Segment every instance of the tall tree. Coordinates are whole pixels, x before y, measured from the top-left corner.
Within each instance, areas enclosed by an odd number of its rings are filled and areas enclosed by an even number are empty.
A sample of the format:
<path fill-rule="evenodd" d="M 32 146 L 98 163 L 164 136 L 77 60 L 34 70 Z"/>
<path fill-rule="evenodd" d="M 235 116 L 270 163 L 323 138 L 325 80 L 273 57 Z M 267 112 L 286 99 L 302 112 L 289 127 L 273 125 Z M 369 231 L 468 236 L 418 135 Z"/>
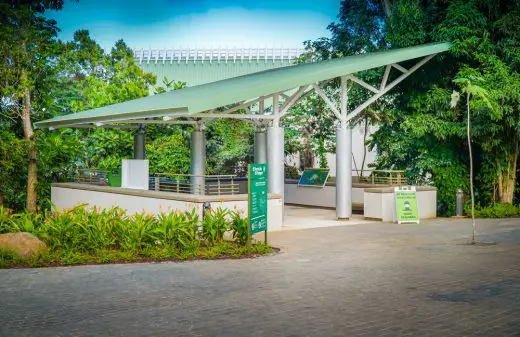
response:
<path fill-rule="evenodd" d="M 24 138 L 29 146 L 27 161 L 27 190 L 26 207 L 28 211 L 32 212 L 36 211 L 37 193 L 37 151 L 32 124 L 35 108 L 44 98 L 49 77 L 54 71 L 50 61 L 54 56 L 58 43 L 56 39 L 57 28 L 55 21 L 44 17 L 45 10 L 61 10 L 64 0 L 20 1 L 12 0 L 0 3 L 0 56 L 1 60 L 0 69 L 0 92 L 3 104 L 9 106 L 5 109 L 21 120 Z"/>

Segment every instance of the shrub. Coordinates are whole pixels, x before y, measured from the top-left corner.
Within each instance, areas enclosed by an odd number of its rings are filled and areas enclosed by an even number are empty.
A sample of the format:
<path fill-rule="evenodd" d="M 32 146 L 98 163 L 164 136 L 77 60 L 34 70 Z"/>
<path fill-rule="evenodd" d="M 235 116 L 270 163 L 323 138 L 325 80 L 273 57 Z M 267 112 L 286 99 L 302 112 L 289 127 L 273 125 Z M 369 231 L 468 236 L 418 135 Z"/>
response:
<path fill-rule="evenodd" d="M 202 221 L 202 237 L 209 246 L 222 241 L 224 236 L 225 232 L 231 230 L 231 224 L 228 218 L 230 214 L 230 210 L 218 208 L 206 212 Z"/>
<path fill-rule="evenodd" d="M 52 251 L 70 251 L 93 254 L 103 251 L 115 250 L 142 253 L 143 251 L 158 248 L 169 250 L 174 249 L 178 251 L 194 251 L 200 246 L 201 239 L 205 242 L 206 246 L 211 246 L 223 241 L 225 232 L 232 231 L 237 242 L 244 245 L 247 241 L 247 219 L 240 218 L 240 213 L 218 208 L 207 213 L 201 222 L 195 211 L 185 212 L 178 211 L 160 214 L 156 216 L 146 213 L 128 215 L 126 211 L 117 207 L 109 209 L 88 208 L 87 205 L 80 205 L 72 209 L 56 211 L 52 214 L 21 213 L 10 215 L 4 208 L 0 207 L 0 233 L 15 232 L 30 232 L 44 240 Z"/>
<path fill-rule="evenodd" d="M 199 245 L 198 235 L 199 229 L 198 225 L 199 221 L 198 215 L 196 213 L 194 209 L 190 212 L 178 212 L 162 213 L 157 217 L 158 224 L 153 234 L 156 244 L 161 245 L 170 245 L 175 247 L 180 250 L 188 250 L 197 248 Z"/>
<path fill-rule="evenodd" d="M 513 217 L 520 216 L 520 207 L 510 204 L 500 203 L 496 203 L 489 206 L 481 208 L 475 210 L 475 216 L 482 218 L 498 218 Z M 466 214 L 471 214 L 471 208 L 466 208 Z"/>
<path fill-rule="evenodd" d="M 238 212 L 231 212 L 231 229 L 233 233 L 233 238 L 238 242 L 243 245 L 247 244 L 248 237 L 249 223 L 248 225 L 249 219 L 247 218 L 242 218 Z"/>

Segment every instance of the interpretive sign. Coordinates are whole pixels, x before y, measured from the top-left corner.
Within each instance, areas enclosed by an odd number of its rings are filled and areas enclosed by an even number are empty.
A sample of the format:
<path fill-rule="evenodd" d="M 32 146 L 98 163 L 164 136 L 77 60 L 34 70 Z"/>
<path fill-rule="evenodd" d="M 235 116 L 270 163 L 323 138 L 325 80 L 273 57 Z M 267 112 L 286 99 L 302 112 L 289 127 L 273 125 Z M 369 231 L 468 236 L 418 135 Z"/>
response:
<path fill-rule="evenodd" d="M 267 213 L 268 193 L 267 189 L 268 185 L 267 178 L 267 164 L 250 164 L 248 168 L 249 213 L 250 235 L 263 231 L 267 231 Z"/>
<path fill-rule="evenodd" d="M 405 186 L 403 187 L 395 187 L 394 192 L 396 208 L 396 215 L 398 224 L 405 223 L 419 223 L 418 206 L 417 207 L 416 190 L 414 186 L 407 187 Z"/>
<path fill-rule="evenodd" d="M 299 180 L 298 185 L 299 186 L 315 187 L 319 187 L 323 188 L 328 179 L 329 173 L 329 169 L 321 169 L 315 168 L 317 169 L 306 169 L 303 173 Z"/>

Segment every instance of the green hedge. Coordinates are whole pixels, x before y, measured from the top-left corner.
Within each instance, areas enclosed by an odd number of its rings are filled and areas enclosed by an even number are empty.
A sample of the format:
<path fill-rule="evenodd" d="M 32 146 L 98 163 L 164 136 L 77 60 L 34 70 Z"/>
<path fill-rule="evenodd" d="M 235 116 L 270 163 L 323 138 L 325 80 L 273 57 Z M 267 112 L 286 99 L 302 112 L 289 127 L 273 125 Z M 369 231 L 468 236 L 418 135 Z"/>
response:
<path fill-rule="evenodd" d="M 117 207 L 108 209 L 89 208 L 83 205 L 71 209 L 42 214 L 28 213 L 9 214 L 7 210 L 0 206 L 0 233 L 19 232 L 30 232 L 45 242 L 49 248 L 44 257 L 44 264 L 71 264 L 87 262 L 110 262 L 115 260 L 132 261 L 149 258 L 161 260 L 171 258 L 215 257 L 221 255 L 235 256 L 269 252 L 270 248 L 263 245 L 246 246 L 247 240 L 247 218 L 242 218 L 239 212 L 218 208 L 206 213 L 204 219 L 200 219 L 195 211 L 162 213 L 156 216 L 149 213 L 128 214 L 125 210 Z M 10 253 L 3 252 L 0 256 L 4 266 L 19 263 Z M 231 232 L 233 241 L 224 241 L 225 232 Z"/>
<path fill-rule="evenodd" d="M 500 203 L 496 203 L 489 206 L 480 208 L 476 206 L 475 213 L 475 217 L 482 218 L 499 218 L 516 217 L 520 216 L 520 207 L 510 204 Z M 465 209 L 465 213 L 468 215 L 471 215 L 471 208 L 468 204 Z"/>

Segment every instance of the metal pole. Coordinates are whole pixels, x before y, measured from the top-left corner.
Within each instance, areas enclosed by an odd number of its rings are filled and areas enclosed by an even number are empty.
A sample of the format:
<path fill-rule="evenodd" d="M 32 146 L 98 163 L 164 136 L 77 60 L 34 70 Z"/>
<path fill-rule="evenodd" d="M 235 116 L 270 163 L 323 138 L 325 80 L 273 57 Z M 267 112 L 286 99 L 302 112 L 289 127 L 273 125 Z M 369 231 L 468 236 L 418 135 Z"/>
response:
<path fill-rule="evenodd" d="M 205 136 L 204 132 L 200 128 L 196 128 L 191 135 L 191 175 L 192 173 L 191 182 L 191 194 L 205 194 L 205 166 L 206 162 L 205 145 Z"/>
<path fill-rule="evenodd" d="M 284 128 L 277 126 L 267 127 L 267 143 L 268 149 L 267 153 L 268 173 L 268 193 L 277 194 L 281 196 L 283 202 L 284 188 Z"/>
<path fill-rule="evenodd" d="M 138 128 L 134 134 L 134 159 L 143 160 L 144 160 L 146 156 L 145 143 L 145 129 L 144 125 L 140 125 L 139 130 Z"/>
<path fill-rule="evenodd" d="M 351 197 L 352 191 L 352 130 L 347 124 L 347 77 L 343 76 L 341 79 L 341 118 L 339 126 L 337 130 L 336 145 L 336 216 L 338 220 L 349 219 L 352 215 L 352 201 Z"/>
<path fill-rule="evenodd" d="M 343 123 L 337 129 L 336 137 L 337 141 L 336 148 L 336 216 L 338 220 L 345 219 L 349 219 L 352 215 L 352 202 L 351 198 L 352 184 L 352 161 L 351 157 L 352 147 L 352 130 Z"/>
<path fill-rule="evenodd" d="M 254 162 L 258 164 L 263 164 L 267 162 L 267 138 L 265 129 L 260 127 L 257 127 L 254 140 Z"/>
<path fill-rule="evenodd" d="M 456 216 L 458 217 L 462 217 L 463 215 L 463 191 L 460 189 L 458 189 L 456 193 Z"/>

